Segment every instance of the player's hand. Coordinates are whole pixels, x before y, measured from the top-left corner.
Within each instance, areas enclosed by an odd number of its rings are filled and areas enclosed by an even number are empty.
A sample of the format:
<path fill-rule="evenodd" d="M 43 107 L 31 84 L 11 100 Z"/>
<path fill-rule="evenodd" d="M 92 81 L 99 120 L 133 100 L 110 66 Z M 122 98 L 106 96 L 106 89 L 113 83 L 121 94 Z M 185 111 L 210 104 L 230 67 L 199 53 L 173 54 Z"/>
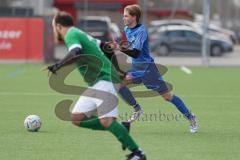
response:
<path fill-rule="evenodd" d="M 47 71 L 47 76 L 50 77 L 52 73 L 48 70 L 48 65 L 46 68 L 45 66 L 42 70 L 43 72 Z"/>
<path fill-rule="evenodd" d="M 49 78 L 51 75 L 52 74 L 56 74 L 56 72 L 58 69 L 57 65 L 55 64 L 48 66 L 42 69 L 42 71 L 48 71 L 48 74 L 47 74 Z"/>
<path fill-rule="evenodd" d="M 107 45 L 111 47 L 111 49 L 116 50 L 120 50 L 120 47 L 118 43 L 114 41 L 110 41 L 112 42 L 106 42 Z"/>

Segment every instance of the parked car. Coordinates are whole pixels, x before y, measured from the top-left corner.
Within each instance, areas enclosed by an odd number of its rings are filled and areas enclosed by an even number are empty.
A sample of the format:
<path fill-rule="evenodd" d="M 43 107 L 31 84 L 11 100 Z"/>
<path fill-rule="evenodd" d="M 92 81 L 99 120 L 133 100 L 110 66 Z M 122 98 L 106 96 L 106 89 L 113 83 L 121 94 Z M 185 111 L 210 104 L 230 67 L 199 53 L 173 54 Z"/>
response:
<path fill-rule="evenodd" d="M 198 30 L 203 30 L 203 24 L 194 22 L 188 20 L 178 19 L 171 19 L 169 20 L 156 20 L 151 22 L 151 27 L 150 32 L 151 32 L 161 27 L 164 27 L 174 25 L 182 25 L 192 27 Z M 233 42 L 235 44 L 236 44 L 238 40 L 237 41 L 237 36 L 233 31 L 226 29 L 220 27 L 213 24 L 210 24 L 208 28 L 208 33 L 213 35 L 217 35 L 218 37 L 227 38 Z"/>
<path fill-rule="evenodd" d="M 236 33 L 230 30 L 222 28 L 218 26 L 211 24 L 210 23 L 208 31 L 211 33 L 219 34 L 220 33 L 226 36 L 235 44 L 239 43 L 238 42 L 238 39 Z"/>
<path fill-rule="evenodd" d="M 103 41 L 112 41 L 111 21 L 109 17 L 95 16 L 85 16 L 85 17 L 78 19 L 77 23 L 77 27 L 88 33 L 92 36 Z"/>
<path fill-rule="evenodd" d="M 176 26 L 171 25 L 173 26 L 160 27 L 160 28 L 156 30 L 151 32 L 149 36 L 150 40 L 150 44 L 151 50 L 157 54 L 158 55 L 162 55 L 166 56 L 174 52 L 183 52 L 188 53 L 190 52 L 195 53 L 199 53 L 201 52 L 202 42 L 202 34 L 201 30 L 197 30 L 191 27 L 186 26 L 174 25 Z M 214 35 L 208 35 L 209 44 L 210 50 L 210 55 L 213 56 L 220 56 L 224 53 L 229 52 L 233 50 L 233 45 L 231 41 L 230 40 L 221 38 Z"/>

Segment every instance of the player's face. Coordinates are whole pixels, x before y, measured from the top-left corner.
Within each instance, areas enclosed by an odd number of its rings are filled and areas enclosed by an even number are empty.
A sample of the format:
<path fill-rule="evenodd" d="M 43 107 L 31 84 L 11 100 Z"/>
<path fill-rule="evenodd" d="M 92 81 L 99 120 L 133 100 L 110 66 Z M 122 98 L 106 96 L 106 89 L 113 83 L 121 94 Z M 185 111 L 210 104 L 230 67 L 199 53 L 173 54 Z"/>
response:
<path fill-rule="evenodd" d="M 61 28 L 61 26 L 55 23 L 54 19 L 53 18 L 52 25 L 54 33 L 54 35 L 57 41 L 60 42 L 58 41 L 63 41 L 63 38 L 60 32 Z"/>
<path fill-rule="evenodd" d="M 126 9 L 125 11 L 124 9 L 123 19 L 125 27 L 126 26 L 131 26 L 136 23 L 136 17 L 135 16 L 131 16 Z"/>

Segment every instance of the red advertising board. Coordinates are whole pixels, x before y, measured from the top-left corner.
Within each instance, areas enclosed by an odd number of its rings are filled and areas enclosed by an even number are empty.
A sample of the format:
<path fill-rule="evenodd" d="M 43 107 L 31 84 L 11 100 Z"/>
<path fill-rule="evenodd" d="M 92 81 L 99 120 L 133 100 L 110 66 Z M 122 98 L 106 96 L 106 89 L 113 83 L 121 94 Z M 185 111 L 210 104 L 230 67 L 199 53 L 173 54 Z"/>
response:
<path fill-rule="evenodd" d="M 0 60 L 37 60 L 41 61 L 43 58 L 43 50 L 44 26 L 44 22 L 42 18 L 0 18 Z"/>

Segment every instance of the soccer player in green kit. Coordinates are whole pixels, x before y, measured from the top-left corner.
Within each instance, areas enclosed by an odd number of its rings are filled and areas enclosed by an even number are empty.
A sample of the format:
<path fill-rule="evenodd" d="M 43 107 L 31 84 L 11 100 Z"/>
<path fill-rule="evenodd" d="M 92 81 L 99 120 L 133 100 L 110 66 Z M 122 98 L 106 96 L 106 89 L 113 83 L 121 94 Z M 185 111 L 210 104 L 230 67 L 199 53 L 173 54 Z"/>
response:
<path fill-rule="evenodd" d="M 63 59 L 56 63 L 52 65 L 47 67 L 48 71 L 54 74 L 62 67 L 71 63 L 75 63 L 79 70 L 85 81 L 89 86 L 90 91 L 92 89 L 98 91 L 106 92 L 111 94 L 117 97 L 117 93 L 114 85 L 121 82 L 114 67 L 112 67 L 112 64 L 100 49 L 99 44 L 97 44 L 97 40 L 92 37 L 81 30 L 74 27 L 72 16 L 65 12 L 58 12 L 55 16 L 52 22 L 54 33 L 56 37 L 59 41 L 63 40 L 68 48 L 68 53 Z M 111 110 L 107 112 L 103 112 L 99 113 L 100 108 L 98 107 L 103 103 L 101 99 L 97 99 L 94 95 L 94 93 L 92 97 L 84 96 L 84 93 L 76 103 L 71 113 L 71 119 L 73 124 L 80 127 L 85 128 L 96 130 L 103 130 L 111 132 L 119 141 L 120 143 L 132 152 L 127 156 L 127 160 L 146 160 L 146 157 L 144 153 L 135 142 L 129 134 L 126 128 L 116 120 L 118 116 L 118 109 L 117 104 Z M 95 57 L 96 61 L 91 61 L 91 58 L 81 64 L 81 60 L 82 56 Z M 100 64 L 95 62 L 100 60 L 101 67 L 97 65 Z M 86 72 L 92 73 L 87 75 Z"/>

